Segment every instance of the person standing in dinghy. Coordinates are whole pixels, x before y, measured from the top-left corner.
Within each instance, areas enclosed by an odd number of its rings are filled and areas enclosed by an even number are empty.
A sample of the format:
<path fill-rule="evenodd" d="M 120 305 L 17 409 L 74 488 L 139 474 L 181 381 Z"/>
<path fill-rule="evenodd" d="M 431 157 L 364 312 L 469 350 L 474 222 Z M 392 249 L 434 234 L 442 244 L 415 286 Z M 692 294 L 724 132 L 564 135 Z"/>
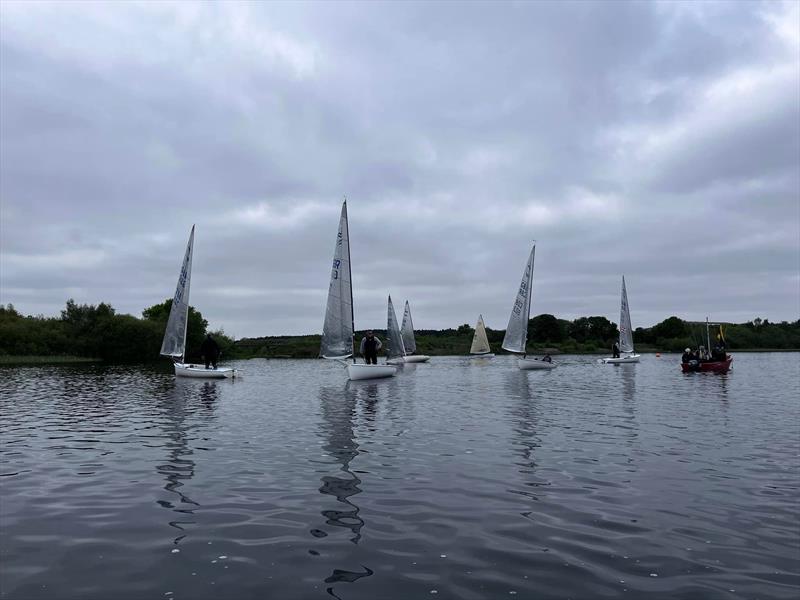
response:
<path fill-rule="evenodd" d="M 209 333 L 202 344 L 200 350 L 205 362 L 205 368 L 209 369 L 210 363 L 215 370 L 217 367 L 217 361 L 220 354 L 220 350 L 218 345 Z"/>
<path fill-rule="evenodd" d="M 620 348 L 618 342 L 614 342 L 612 349 L 613 358 L 620 358 Z"/>
<path fill-rule="evenodd" d="M 377 364 L 377 358 L 378 352 L 382 347 L 382 343 L 374 334 L 372 330 L 368 330 L 364 338 L 362 338 L 360 346 L 360 353 L 364 358 L 366 364 Z"/>

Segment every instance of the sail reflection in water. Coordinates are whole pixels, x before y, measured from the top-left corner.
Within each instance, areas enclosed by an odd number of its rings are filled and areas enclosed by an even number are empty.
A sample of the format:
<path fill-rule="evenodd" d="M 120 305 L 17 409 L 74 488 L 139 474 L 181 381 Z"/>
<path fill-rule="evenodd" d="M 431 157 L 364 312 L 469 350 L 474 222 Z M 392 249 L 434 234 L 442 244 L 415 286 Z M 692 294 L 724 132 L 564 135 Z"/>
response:
<path fill-rule="evenodd" d="M 194 477 L 196 464 L 193 459 L 194 451 L 189 445 L 191 427 L 185 422 L 197 417 L 199 408 L 207 413 L 214 408 L 217 398 L 217 382 L 204 382 L 201 387 L 197 381 L 174 380 L 168 384 L 172 389 L 164 390 L 161 407 L 164 419 L 164 436 L 169 440 L 165 446 L 167 450 L 167 461 L 156 466 L 158 473 L 164 476 L 166 481 L 164 489 L 173 496 L 168 500 L 160 499 L 155 501 L 161 506 L 179 514 L 168 524 L 179 532 L 172 542 L 177 545 L 185 538 L 187 526 L 195 524 L 194 515 L 195 509 L 201 505 L 189 496 L 189 492 L 184 489 Z"/>

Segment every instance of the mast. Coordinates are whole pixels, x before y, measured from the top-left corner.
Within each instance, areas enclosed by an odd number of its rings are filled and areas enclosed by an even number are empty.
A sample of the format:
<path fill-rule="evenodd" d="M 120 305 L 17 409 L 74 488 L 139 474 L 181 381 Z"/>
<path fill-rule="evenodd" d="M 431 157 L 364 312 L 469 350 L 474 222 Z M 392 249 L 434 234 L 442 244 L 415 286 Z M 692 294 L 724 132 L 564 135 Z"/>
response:
<path fill-rule="evenodd" d="M 354 307 L 353 304 L 352 257 L 350 250 L 349 233 L 349 219 L 347 211 L 346 196 L 345 196 L 343 204 L 345 213 L 345 226 L 347 233 L 347 246 L 350 270 L 350 286 L 351 320 L 351 325 L 352 335 L 351 344 L 353 363 L 356 364 L 355 345 Z"/>
<path fill-rule="evenodd" d="M 530 319 L 530 312 L 532 293 L 532 284 L 535 254 L 536 239 L 533 241 L 532 256 L 530 274 L 528 280 L 528 296 L 527 317 L 525 322 L 524 337 L 524 342 L 523 349 L 524 347 L 523 358 L 527 356 L 528 327 Z"/>

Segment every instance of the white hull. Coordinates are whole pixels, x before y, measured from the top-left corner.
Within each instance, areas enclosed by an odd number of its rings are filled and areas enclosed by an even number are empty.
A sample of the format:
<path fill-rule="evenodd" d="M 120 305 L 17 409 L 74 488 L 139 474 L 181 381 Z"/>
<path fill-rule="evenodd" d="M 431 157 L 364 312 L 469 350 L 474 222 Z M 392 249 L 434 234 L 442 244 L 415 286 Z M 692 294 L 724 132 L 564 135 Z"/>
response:
<path fill-rule="evenodd" d="M 391 365 L 403 365 L 405 362 L 404 357 L 399 357 L 395 358 L 391 358 L 386 360 L 386 364 Z"/>
<path fill-rule="evenodd" d="M 348 376 L 350 380 L 360 380 L 391 377 L 396 375 L 397 370 L 396 366 L 386 365 L 348 364 L 347 366 Z"/>
<path fill-rule="evenodd" d="M 632 355 L 628 355 L 617 358 L 605 358 L 601 361 L 606 364 L 619 364 L 638 363 L 641 355 L 633 354 Z"/>
<path fill-rule="evenodd" d="M 518 367 L 522 370 L 549 370 L 557 367 L 556 363 L 542 361 L 542 360 L 530 358 L 520 358 L 518 361 Z"/>
<path fill-rule="evenodd" d="M 430 358 L 430 356 L 424 355 L 408 355 L 404 357 L 404 363 L 422 363 L 427 362 Z"/>
<path fill-rule="evenodd" d="M 223 367 L 214 369 L 206 369 L 200 365 L 193 365 L 181 363 L 174 363 L 175 372 L 176 376 L 209 379 L 217 379 L 232 378 L 236 376 L 236 371 L 232 368 Z"/>
<path fill-rule="evenodd" d="M 496 354 L 492 353 L 486 353 L 484 354 L 471 354 L 470 357 L 473 358 L 494 358 Z"/>

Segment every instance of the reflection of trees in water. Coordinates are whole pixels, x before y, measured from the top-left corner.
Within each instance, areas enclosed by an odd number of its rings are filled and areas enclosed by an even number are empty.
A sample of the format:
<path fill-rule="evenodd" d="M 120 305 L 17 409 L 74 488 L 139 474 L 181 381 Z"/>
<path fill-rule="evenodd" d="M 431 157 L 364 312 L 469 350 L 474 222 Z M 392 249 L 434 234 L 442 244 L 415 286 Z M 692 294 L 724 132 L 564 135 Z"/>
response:
<path fill-rule="evenodd" d="M 158 504 L 179 514 L 179 518 L 169 521 L 169 525 L 181 533 L 173 540 L 176 545 L 186 536 L 185 526 L 193 524 L 194 508 L 201 506 L 182 489 L 194 476 L 196 464 L 192 458 L 194 452 L 189 446 L 189 440 L 192 427 L 187 427 L 186 422 L 187 417 L 195 416 L 195 408 L 213 412 L 218 396 L 217 384 L 212 382 L 203 382 L 201 386 L 196 382 L 180 380 L 175 380 L 170 388 L 165 390 L 161 407 L 166 421 L 163 431 L 167 439 L 167 462 L 156 466 L 158 473 L 164 476 L 166 481 L 164 489 L 175 496 L 174 501 L 158 500 Z"/>

